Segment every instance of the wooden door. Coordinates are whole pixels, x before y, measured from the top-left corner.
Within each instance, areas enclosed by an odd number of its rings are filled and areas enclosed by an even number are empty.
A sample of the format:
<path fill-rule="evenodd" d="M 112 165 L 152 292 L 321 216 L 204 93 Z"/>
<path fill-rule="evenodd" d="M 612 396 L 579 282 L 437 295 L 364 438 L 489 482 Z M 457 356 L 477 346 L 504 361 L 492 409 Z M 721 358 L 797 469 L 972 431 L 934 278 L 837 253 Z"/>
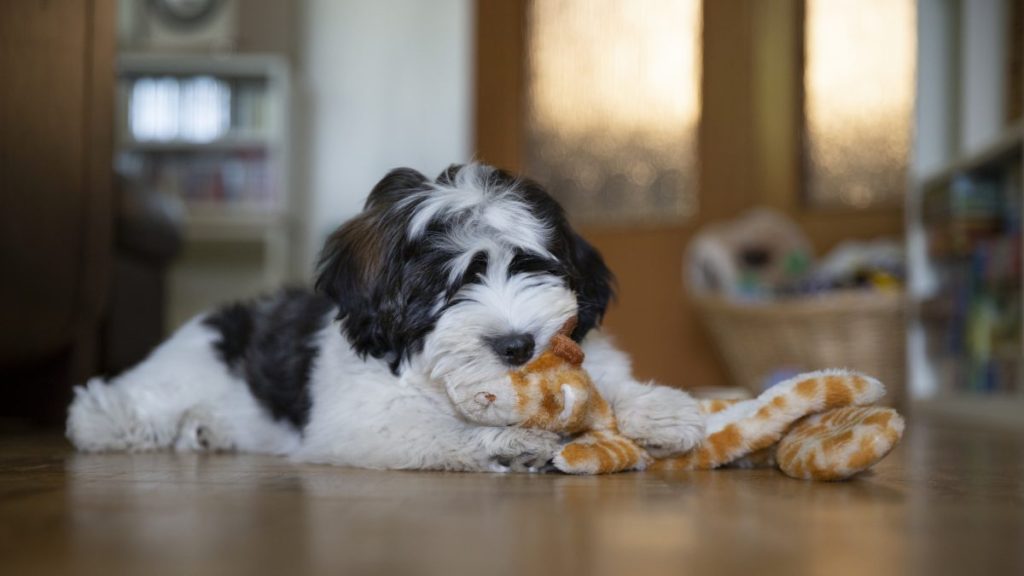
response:
<path fill-rule="evenodd" d="M 96 333 L 109 272 L 112 229 L 112 124 L 115 28 L 115 0 L 20 0 L 0 2 L 0 266 L 4 279 L 0 284 L 0 368 L 25 375 L 24 366 L 34 364 L 58 371 L 30 384 L 15 378 L 3 378 L 10 391 L 2 413 L 9 413 L 25 395 L 36 394 L 29 412 L 45 411 L 59 419 L 70 380 L 79 380 L 93 369 Z"/>

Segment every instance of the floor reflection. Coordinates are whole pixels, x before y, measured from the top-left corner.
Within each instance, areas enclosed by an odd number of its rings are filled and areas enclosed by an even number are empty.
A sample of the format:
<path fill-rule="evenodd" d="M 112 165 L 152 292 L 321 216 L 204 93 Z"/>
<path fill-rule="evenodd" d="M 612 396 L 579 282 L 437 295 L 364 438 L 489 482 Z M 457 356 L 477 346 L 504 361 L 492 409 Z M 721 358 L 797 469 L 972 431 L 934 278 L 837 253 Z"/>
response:
<path fill-rule="evenodd" d="M 1024 530 L 1024 440 L 1003 435 L 919 424 L 911 427 L 903 444 L 873 472 L 850 482 L 827 484 L 791 480 L 772 470 L 643 473 L 593 477 L 385 472 L 296 465 L 277 458 L 242 455 L 75 455 L 58 438 L 0 439 L 0 572 L 7 574 L 168 574 L 220 572 L 241 574 L 403 572 L 426 574 L 539 573 L 635 574 L 735 572 L 763 574 L 889 574 L 957 572 L 1022 573 Z"/>

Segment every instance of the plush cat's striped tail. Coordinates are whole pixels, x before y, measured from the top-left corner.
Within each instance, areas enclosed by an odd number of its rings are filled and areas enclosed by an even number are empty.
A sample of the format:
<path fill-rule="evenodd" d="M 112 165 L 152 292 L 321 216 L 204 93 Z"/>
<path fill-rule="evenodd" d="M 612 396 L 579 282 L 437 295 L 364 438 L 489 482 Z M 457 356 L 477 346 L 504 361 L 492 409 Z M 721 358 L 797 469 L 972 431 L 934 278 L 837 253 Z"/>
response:
<path fill-rule="evenodd" d="M 872 404 L 884 396 L 885 388 L 878 380 L 856 372 L 841 370 L 827 370 L 803 374 L 780 383 L 754 399 L 731 402 L 715 400 L 703 402 L 702 409 L 708 414 L 706 439 L 702 444 L 684 456 L 657 461 L 653 467 L 665 469 L 701 469 L 716 468 L 773 445 L 778 442 L 793 423 L 804 416 L 843 406 Z"/>

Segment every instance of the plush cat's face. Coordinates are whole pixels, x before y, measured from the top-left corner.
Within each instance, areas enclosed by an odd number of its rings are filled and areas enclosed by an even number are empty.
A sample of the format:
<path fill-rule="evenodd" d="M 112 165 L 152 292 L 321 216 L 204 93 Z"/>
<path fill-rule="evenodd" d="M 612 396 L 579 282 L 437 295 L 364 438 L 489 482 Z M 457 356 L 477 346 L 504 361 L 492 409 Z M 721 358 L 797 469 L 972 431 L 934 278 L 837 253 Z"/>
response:
<path fill-rule="evenodd" d="M 457 399 L 456 403 L 467 417 L 476 422 L 489 425 L 516 425 L 547 430 L 566 435 L 576 434 L 596 427 L 607 428 L 613 425 L 610 409 L 597 392 L 587 373 L 582 369 L 583 353 L 579 345 L 569 337 L 575 326 L 575 319 L 571 319 L 551 338 L 547 349 L 523 368 L 513 370 L 500 379 L 475 386 L 464 386 L 448 390 Z"/>
<path fill-rule="evenodd" d="M 559 433 L 572 434 L 584 430 L 589 420 L 589 413 L 596 395 L 589 378 L 583 370 L 566 362 L 548 350 L 523 368 L 511 371 L 499 378 L 484 382 L 448 387 L 448 393 L 462 415 L 475 423 L 492 426 L 516 425 L 544 429 Z"/>

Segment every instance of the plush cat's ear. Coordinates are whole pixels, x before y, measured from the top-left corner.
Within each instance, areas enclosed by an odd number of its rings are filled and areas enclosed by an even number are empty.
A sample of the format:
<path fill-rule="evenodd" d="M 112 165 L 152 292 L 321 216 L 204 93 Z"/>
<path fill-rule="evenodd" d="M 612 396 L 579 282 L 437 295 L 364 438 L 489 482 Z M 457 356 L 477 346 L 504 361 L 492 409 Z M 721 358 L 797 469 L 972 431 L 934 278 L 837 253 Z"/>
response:
<path fill-rule="evenodd" d="M 578 316 L 573 316 L 567 320 L 558 333 L 567 336 L 571 336 L 578 324 Z"/>
<path fill-rule="evenodd" d="M 580 344 L 573 340 L 567 334 L 559 333 L 552 338 L 549 344 L 549 348 L 552 354 L 573 366 L 578 367 L 582 365 L 585 356 Z"/>

